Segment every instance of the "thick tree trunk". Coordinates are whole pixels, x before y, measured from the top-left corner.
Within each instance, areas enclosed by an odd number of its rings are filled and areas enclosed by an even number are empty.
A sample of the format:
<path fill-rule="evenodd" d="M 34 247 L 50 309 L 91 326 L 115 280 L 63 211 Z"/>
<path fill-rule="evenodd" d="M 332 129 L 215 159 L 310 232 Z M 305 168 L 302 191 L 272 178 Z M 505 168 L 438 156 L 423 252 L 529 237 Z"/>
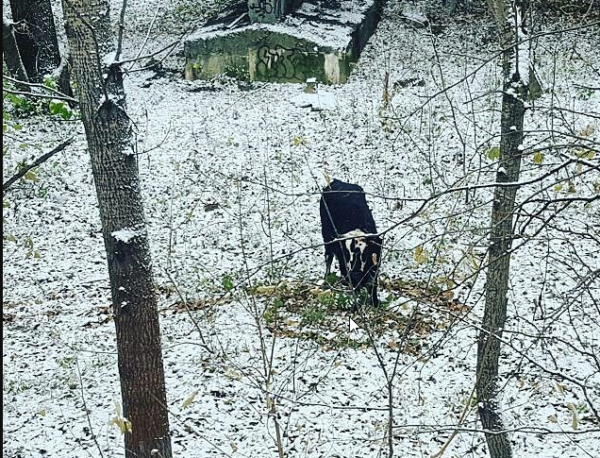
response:
<path fill-rule="evenodd" d="M 76 88 L 87 138 L 98 199 L 108 263 L 117 340 L 118 359 L 124 415 L 131 424 L 131 430 L 125 433 L 126 458 L 172 457 L 159 325 L 150 254 L 141 196 L 137 160 L 131 133 L 131 122 L 127 114 L 121 69 L 118 65 L 109 65 L 109 52 L 113 50 L 110 28 L 108 0 L 63 0 L 67 35 L 71 52 Z"/>
<path fill-rule="evenodd" d="M 13 31 L 12 24 L 7 19 L 3 17 L 3 57 L 11 76 L 21 81 L 27 82 L 29 81 L 19 50 Z"/>
<path fill-rule="evenodd" d="M 15 37 L 26 72 L 32 82 L 42 82 L 45 75 L 50 74 L 60 65 L 60 57 L 57 37 L 50 0 L 10 0 L 13 21 L 16 26 Z"/>
<path fill-rule="evenodd" d="M 498 399 L 499 391 L 498 377 L 502 335 L 507 315 L 507 297 L 509 286 L 510 262 L 510 252 L 514 235 L 513 222 L 516 196 L 518 185 L 506 187 L 496 187 L 495 191 L 492 211 L 489 256 L 485 290 L 485 308 L 482 326 L 478 341 L 476 388 L 477 392 L 479 416 L 483 427 L 487 431 L 486 438 L 491 458 L 512 458 L 512 450 L 507 434 L 502 432 L 504 428 Z M 500 183 L 517 183 L 519 179 L 522 154 L 523 130 L 525 107 L 524 101 L 527 95 L 527 86 L 525 82 L 529 75 L 520 75 L 517 60 L 517 50 L 518 34 L 514 26 L 515 15 L 508 4 L 509 0 L 488 0 L 490 8 L 496 19 L 503 49 L 503 95 L 502 102 L 500 155 L 496 180 Z M 509 22 L 509 17 L 513 17 L 513 23 Z"/>

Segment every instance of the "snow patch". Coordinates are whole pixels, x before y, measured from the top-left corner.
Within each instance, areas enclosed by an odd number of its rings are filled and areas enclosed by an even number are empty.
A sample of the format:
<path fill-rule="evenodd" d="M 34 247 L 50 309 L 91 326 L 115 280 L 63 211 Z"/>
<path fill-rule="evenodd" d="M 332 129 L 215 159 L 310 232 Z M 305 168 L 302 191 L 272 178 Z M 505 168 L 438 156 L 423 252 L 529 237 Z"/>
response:
<path fill-rule="evenodd" d="M 113 51 L 108 53 L 103 57 L 102 62 L 105 66 L 109 66 L 113 64 L 115 62 L 116 58 L 116 51 Z"/>
<path fill-rule="evenodd" d="M 130 243 L 133 238 L 144 235 L 144 231 L 139 229 L 131 228 L 125 228 L 120 230 L 114 231 L 111 234 L 116 240 L 125 243 Z"/>
<path fill-rule="evenodd" d="M 303 93 L 291 99 L 291 102 L 298 107 L 303 108 L 310 108 L 315 111 L 336 109 L 337 103 L 336 98 L 333 94 L 320 90 L 314 93 Z"/>

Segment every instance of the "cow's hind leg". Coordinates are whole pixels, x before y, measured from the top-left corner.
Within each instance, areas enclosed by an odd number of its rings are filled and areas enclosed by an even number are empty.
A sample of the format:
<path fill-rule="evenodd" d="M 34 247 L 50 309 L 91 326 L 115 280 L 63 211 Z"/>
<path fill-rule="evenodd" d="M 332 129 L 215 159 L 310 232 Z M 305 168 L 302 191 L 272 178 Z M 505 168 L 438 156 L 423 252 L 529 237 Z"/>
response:
<path fill-rule="evenodd" d="M 326 252 L 325 255 L 325 268 L 326 266 L 325 273 L 325 280 L 330 275 L 331 271 L 331 267 L 333 260 L 334 256 L 333 253 Z"/>
<path fill-rule="evenodd" d="M 371 303 L 373 307 L 379 307 L 380 303 L 378 298 L 377 287 L 377 278 L 376 278 L 369 284 L 368 288 L 370 295 Z"/>
<path fill-rule="evenodd" d="M 330 288 L 331 284 L 330 276 L 331 272 L 331 267 L 333 262 L 334 256 L 334 254 L 326 250 L 325 255 L 325 273 L 324 277 L 323 288 L 328 289 Z"/>

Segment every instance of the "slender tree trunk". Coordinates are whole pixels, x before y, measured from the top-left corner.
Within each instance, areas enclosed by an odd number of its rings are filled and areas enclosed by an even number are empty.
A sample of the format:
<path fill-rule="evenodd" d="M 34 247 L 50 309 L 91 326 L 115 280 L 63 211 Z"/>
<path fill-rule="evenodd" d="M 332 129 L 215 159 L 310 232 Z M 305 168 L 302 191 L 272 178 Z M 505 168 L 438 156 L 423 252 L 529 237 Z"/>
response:
<path fill-rule="evenodd" d="M 513 235 L 513 218 L 517 186 L 513 187 L 499 187 L 495 189 L 492 213 L 492 228 L 490 236 L 489 261 L 486 280 L 485 310 L 478 345 L 477 372 L 477 391 L 480 418 L 484 429 L 495 432 L 486 435 L 491 458 L 509 458 L 513 455 L 506 433 L 498 433 L 503 427 L 498 400 L 498 383 L 499 361 L 501 343 L 499 339 L 502 335 L 507 315 L 507 298 L 510 268 L 510 252 Z M 505 94 L 503 98 L 502 119 L 502 133 L 500 160 L 500 169 L 497 173 L 497 182 L 518 182 L 521 157 L 521 151 L 516 147 L 522 143 L 523 135 L 523 119 L 524 109 L 522 101 Z M 516 130 L 510 131 L 510 126 L 516 126 Z"/>
<path fill-rule="evenodd" d="M 172 457 L 159 325 L 150 254 L 140 188 L 137 159 L 131 133 L 131 122 L 127 114 L 121 69 L 118 65 L 107 62 L 114 48 L 110 29 L 109 0 L 63 0 L 66 22 L 66 28 L 72 59 L 76 88 L 87 138 L 98 199 L 111 285 L 124 416 L 131 424 L 131 430 L 125 433 L 126 458 Z"/>
<path fill-rule="evenodd" d="M 507 315 L 507 295 L 509 287 L 510 261 L 510 252 L 514 235 L 513 222 L 516 196 L 518 185 L 506 187 L 495 187 L 491 221 L 489 257 L 485 290 L 485 308 L 482 326 L 478 341 L 476 388 L 477 392 L 479 416 L 483 427 L 487 431 L 486 438 L 491 458 L 512 458 L 512 450 L 507 434 L 502 432 L 504 428 L 498 399 L 499 389 L 498 377 L 502 335 Z M 503 49 L 503 95 L 502 102 L 500 155 L 496 180 L 500 183 L 515 183 L 519 180 L 522 154 L 523 130 L 525 107 L 524 101 L 527 95 L 527 79 L 529 75 L 520 75 L 517 60 L 517 47 L 518 35 L 514 20 L 516 16 L 510 5 L 510 0 L 488 0 L 490 8 L 496 19 Z M 513 23 L 509 23 L 509 18 L 513 18 Z"/>
<path fill-rule="evenodd" d="M 10 4 L 14 23 L 16 24 L 15 37 L 26 72 L 32 82 L 42 82 L 45 75 L 50 74 L 60 65 L 60 56 L 53 14 L 50 0 L 10 0 Z"/>
<path fill-rule="evenodd" d="M 3 57 L 9 72 L 13 77 L 21 81 L 29 82 L 29 80 L 21 58 L 20 52 L 15 38 L 12 25 L 7 19 L 3 17 Z"/>

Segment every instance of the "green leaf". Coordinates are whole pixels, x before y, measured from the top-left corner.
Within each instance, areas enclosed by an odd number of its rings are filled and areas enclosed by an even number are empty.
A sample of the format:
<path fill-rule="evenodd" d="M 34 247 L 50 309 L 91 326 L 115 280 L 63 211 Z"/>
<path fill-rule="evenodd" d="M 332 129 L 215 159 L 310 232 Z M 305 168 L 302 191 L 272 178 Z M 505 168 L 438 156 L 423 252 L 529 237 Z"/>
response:
<path fill-rule="evenodd" d="M 303 137 L 295 135 L 292 140 L 293 146 L 307 145 L 306 144 L 306 139 L 303 138 Z"/>
<path fill-rule="evenodd" d="M 500 148 L 497 146 L 491 148 L 487 151 L 486 156 L 491 160 L 495 160 L 499 159 L 500 155 Z"/>
<path fill-rule="evenodd" d="M 577 152 L 577 156 L 582 159 L 590 160 L 594 158 L 595 156 L 595 152 L 590 150 L 586 151 L 584 150 Z"/>
<path fill-rule="evenodd" d="M 225 275 L 222 280 L 222 285 L 224 289 L 228 292 L 234 289 L 235 285 L 233 279 L 230 275 Z"/>
<path fill-rule="evenodd" d="M 332 272 L 333 273 L 329 273 L 325 278 L 325 283 L 332 285 L 338 282 L 340 279 L 336 273 Z"/>
<path fill-rule="evenodd" d="M 418 264 L 422 264 L 427 262 L 429 258 L 429 253 L 424 248 L 422 245 L 418 245 L 420 246 L 417 246 L 413 254 L 414 261 Z"/>
<path fill-rule="evenodd" d="M 63 101 L 59 100 L 52 100 L 49 104 L 49 110 L 52 115 L 58 115 L 67 121 L 73 117 L 73 113 L 71 109 L 67 103 Z"/>
<path fill-rule="evenodd" d="M 56 80 L 53 77 L 49 76 L 45 76 L 43 81 L 43 85 L 49 88 L 57 90 L 58 88 Z"/>
<path fill-rule="evenodd" d="M 39 177 L 37 175 L 33 170 L 29 170 L 24 176 L 23 178 L 27 180 L 35 182 L 39 181 Z"/>
<path fill-rule="evenodd" d="M 536 164 L 542 164 L 545 156 L 544 153 L 537 151 L 539 152 L 534 153 L 533 158 L 533 162 Z"/>

